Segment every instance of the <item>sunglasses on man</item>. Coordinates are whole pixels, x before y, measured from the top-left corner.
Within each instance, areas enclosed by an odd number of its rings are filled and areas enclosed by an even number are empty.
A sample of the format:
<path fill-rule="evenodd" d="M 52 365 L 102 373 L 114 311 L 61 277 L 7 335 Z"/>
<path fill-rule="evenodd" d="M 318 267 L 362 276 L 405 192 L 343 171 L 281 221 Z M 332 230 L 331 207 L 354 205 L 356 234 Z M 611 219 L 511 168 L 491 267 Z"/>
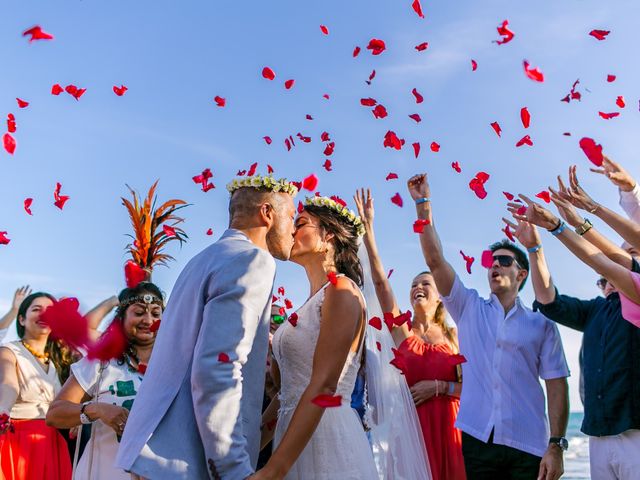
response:
<path fill-rule="evenodd" d="M 519 269 L 523 269 L 514 257 L 507 255 L 494 255 L 493 260 L 498 262 L 501 267 L 509 267 L 515 263 L 516 265 Z"/>

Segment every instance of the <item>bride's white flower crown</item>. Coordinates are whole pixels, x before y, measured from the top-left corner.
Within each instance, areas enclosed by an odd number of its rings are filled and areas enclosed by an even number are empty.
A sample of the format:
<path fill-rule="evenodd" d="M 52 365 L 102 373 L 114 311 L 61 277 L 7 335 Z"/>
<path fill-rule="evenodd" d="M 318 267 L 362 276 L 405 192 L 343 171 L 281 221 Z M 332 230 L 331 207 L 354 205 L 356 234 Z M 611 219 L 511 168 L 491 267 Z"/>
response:
<path fill-rule="evenodd" d="M 248 187 L 259 189 L 261 188 L 276 192 L 282 192 L 294 196 L 298 193 L 298 187 L 285 179 L 276 179 L 271 176 L 254 175 L 250 177 L 244 177 L 236 178 L 226 186 L 230 194 L 241 188 Z"/>
<path fill-rule="evenodd" d="M 337 197 L 312 196 L 305 199 L 305 205 L 329 208 L 330 209 L 336 212 L 350 224 L 356 228 L 358 236 L 362 236 L 365 232 L 365 228 L 360 217 L 346 207 L 346 203 Z"/>

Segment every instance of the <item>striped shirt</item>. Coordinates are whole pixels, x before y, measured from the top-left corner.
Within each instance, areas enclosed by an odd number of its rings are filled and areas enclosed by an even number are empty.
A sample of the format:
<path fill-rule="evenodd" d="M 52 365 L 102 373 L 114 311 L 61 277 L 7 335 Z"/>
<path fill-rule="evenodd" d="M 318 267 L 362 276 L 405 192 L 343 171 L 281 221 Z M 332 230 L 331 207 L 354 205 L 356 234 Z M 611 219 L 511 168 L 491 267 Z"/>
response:
<path fill-rule="evenodd" d="M 524 306 L 518 297 L 513 308 L 505 315 L 503 307 L 494 293 L 487 299 L 481 298 L 476 290 L 466 288 L 456 275 L 450 295 L 443 298 L 443 302 L 457 326 L 461 352 L 467 360 L 463 365 L 463 387 L 456 427 L 483 442 L 487 442 L 493 430 L 493 443 L 508 446 L 541 457 L 548 447 L 549 431 L 548 421 L 545 412 L 545 397 L 539 378 L 546 380 L 570 376 L 560 336 L 555 324 L 544 316 Z"/>

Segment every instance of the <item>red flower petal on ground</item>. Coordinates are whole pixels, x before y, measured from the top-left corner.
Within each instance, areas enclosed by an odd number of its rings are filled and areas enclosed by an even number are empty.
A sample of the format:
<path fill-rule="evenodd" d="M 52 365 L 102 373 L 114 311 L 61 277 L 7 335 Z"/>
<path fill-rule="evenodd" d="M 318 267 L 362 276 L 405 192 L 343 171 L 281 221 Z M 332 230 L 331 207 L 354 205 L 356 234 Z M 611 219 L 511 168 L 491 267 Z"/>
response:
<path fill-rule="evenodd" d="M 416 113 L 408 115 L 409 117 L 409 118 L 413 119 L 416 123 L 420 123 L 422 119 L 421 118 L 419 114 Z"/>
<path fill-rule="evenodd" d="M 264 136 L 263 138 L 266 144 L 269 145 L 273 142 L 272 141 L 271 137 L 267 136 Z"/>
<path fill-rule="evenodd" d="M 511 231 L 509 226 L 507 224 L 503 230 L 502 228 L 502 230 L 510 241 L 515 243 L 515 239 L 512 232 Z"/>
<path fill-rule="evenodd" d="M 378 104 L 372 111 L 374 117 L 380 119 L 380 118 L 384 118 L 388 115 L 386 109 L 382 104 Z"/>
<path fill-rule="evenodd" d="M 87 359 L 95 359 L 103 361 L 107 361 L 121 357 L 127 347 L 128 341 L 123 329 L 121 322 L 112 322 L 99 339 L 88 348 Z"/>
<path fill-rule="evenodd" d="M 432 142 L 430 145 L 430 147 L 431 151 L 435 152 L 439 152 L 440 150 L 440 145 L 436 142 Z"/>
<path fill-rule="evenodd" d="M 424 97 L 418 92 L 416 88 L 413 88 L 412 90 L 412 94 L 413 94 L 416 100 L 416 103 L 419 104 L 423 102 L 424 101 Z"/>
<path fill-rule="evenodd" d="M 329 32 L 328 28 L 324 25 L 320 25 L 320 29 L 321 31 L 324 35 L 328 35 L 329 33 Z"/>
<path fill-rule="evenodd" d="M 399 178 L 397 177 L 399 176 L 395 173 L 391 172 L 386 176 L 385 180 L 389 181 L 390 180 Z"/>
<path fill-rule="evenodd" d="M 520 139 L 516 144 L 516 147 L 520 147 L 524 145 L 533 146 L 533 142 L 530 136 L 531 135 L 526 135 Z"/>
<path fill-rule="evenodd" d="M 414 223 L 413 225 L 413 229 L 414 233 L 419 233 L 419 234 L 423 233 L 424 229 L 424 227 L 430 224 L 430 221 L 427 219 L 417 219 Z"/>
<path fill-rule="evenodd" d="M 544 75 L 537 67 L 531 69 L 530 64 L 527 60 L 523 60 L 523 64 L 525 75 L 533 81 L 542 82 L 544 81 Z"/>
<path fill-rule="evenodd" d="M 385 135 L 383 143 L 384 148 L 385 147 L 393 148 L 399 151 L 402 147 L 402 143 L 401 141 L 393 131 L 389 130 Z"/>
<path fill-rule="evenodd" d="M 358 56 L 361 50 L 362 49 L 358 46 L 356 46 L 353 51 L 352 55 L 354 58 Z"/>
<path fill-rule="evenodd" d="M 206 235 L 208 236 L 212 236 L 213 234 L 213 230 L 214 229 L 210 228 L 206 231 Z"/>
<path fill-rule="evenodd" d="M 370 52 L 374 55 L 378 55 L 382 53 L 386 48 L 386 44 L 383 40 L 372 38 L 374 39 L 371 39 L 367 47 L 366 48 L 372 51 Z"/>
<path fill-rule="evenodd" d="M 293 312 L 287 319 L 290 324 L 294 327 L 298 326 L 297 325 L 298 319 L 299 318 L 297 313 L 295 312 Z"/>
<path fill-rule="evenodd" d="M 218 107 L 225 107 L 226 105 L 226 99 L 222 97 L 218 96 L 214 96 L 214 101 Z"/>
<path fill-rule="evenodd" d="M 285 89 L 289 90 L 290 89 L 292 88 L 295 82 L 295 80 L 293 79 L 289 79 L 284 82 Z"/>
<path fill-rule="evenodd" d="M 378 330 L 381 330 L 382 328 L 382 320 L 378 317 L 373 317 L 369 320 L 368 324 L 374 328 Z"/>
<path fill-rule="evenodd" d="M 620 108 L 625 108 L 626 104 L 623 96 L 618 96 L 616 100 L 616 105 Z"/>
<path fill-rule="evenodd" d="M 174 237 L 177 235 L 175 229 L 172 227 L 167 225 L 163 225 L 163 230 L 164 234 L 168 237 Z"/>
<path fill-rule="evenodd" d="M 508 192 L 502 191 L 503 195 L 507 198 L 508 201 L 512 201 L 514 199 L 514 195 Z"/>
<path fill-rule="evenodd" d="M 376 105 L 377 103 L 378 102 L 374 99 L 369 97 L 370 98 L 361 98 L 360 101 L 361 105 L 364 106 L 368 106 L 372 107 Z"/>
<path fill-rule="evenodd" d="M 605 40 L 605 39 L 610 33 L 610 31 L 597 29 L 595 29 L 588 33 L 591 37 L 592 36 L 598 40 L 601 41 Z"/>
<path fill-rule="evenodd" d="M 498 137 L 501 137 L 501 133 L 502 131 L 500 126 L 498 122 L 492 122 L 490 125 L 494 130 Z"/>
<path fill-rule="evenodd" d="M 609 74 L 607 76 L 607 82 L 609 82 L 610 83 L 615 81 L 617 77 L 615 76 L 617 75 Z"/>
<path fill-rule="evenodd" d="M 477 62 L 473 59 L 471 61 L 472 71 L 476 71 L 478 66 Z"/>
<path fill-rule="evenodd" d="M 471 274 L 471 267 L 475 260 L 475 258 L 470 256 L 465 255 L 463 251 L 461 250 L 460 249 L 460 253 L 466 263 L 466 269 L 469 274 Z"/>
<path fill-rule="evenodd" d="M 340 407 L 342 404 L 342 396 L 340 395 L 333 396 L 325 394 L 320 394 L 312 399 L 312 403 L 322 408 L 327 408 Z"/>
<path fill-rule="evenodd" d="M 0 245 L 7 245 L 9 244 L 11 240 L 6 236 L 8 232 L 4 231 L 0 231 Z"/>
<path fill-rule="evenodd" d="M 114 85 L 113 88 L 114 93 L 118 96 L 123 96 L 124 94 L 128 89 L 126 86 L 122 85 L 119 87 L 118 87 Z"/>
<path fill-rule="evenodd" d="M 391 198 L 391 202 L 396 205 L 400 207 L 404 206 L 403 205 L 403 201 L 402 198 L 399 193 L 397 193 Z"/>
<path fill-rule="evenodd" d="M 42 30 L 40 26 L 37 25 L 23 32 L 22 36 L 30 36 L 29 43 L 38 40 L 53 40 L 54 36 Z"/>
<path fill-rule="evenodd" d="M 17 103 L 20 109 L 21 108 L 26 108 L 29 104 L 30 103 L 19 98 L 16 98 Z"/>
<path fill-rule="evenodd" d="M 511 41 L 515 35 L 508 27 L 509 21 L 505 19 L 497 28 L 498 34 L 503 38 L 493 41 L 499 45 L 505 44 Z"/>
<path fill-rule="evenodd" d="M 482 252 L 481 261 L 481 265 L 485 268 L 491 268 L 491 265 L 492 267 L 494 261 L 493 256 L 493 252 L 490 250 L 486 250 Z"/>
<path fill-rule="evenodd" d="M 603 147 L 595 142 L 592 138 L 584 137 L 579 141 L 579 145 L 589 160 L 594 164 L 599 167 L 602 165 L 603 161 L 603 152 L 602 154 Z"/>
<path fill-rule="evenodd" d="M 429 45 L 429 43 L 428 42 L 424 42 L 414 47 L 416 51 L 423 51 L 427 49 Z"/>
<path fill-rule="evenodd" d="M 323 168 L 325 168 L 325 170 L 329 172 L 332 171 L 332 163 L 330 159 L 326 159 L 323 165 Z"/>
<path fill-rule="evenodd" d="M 336 273 L 332 271 L 327 274 L 327 278 L 329 283 L 335 286 L 336 284 L 337 286 L 337 277 Z"/>
<path fill-rule="evenodd" d="M 9 133 L 5 133 L 3 136 L 3 146 L 6 151 L 10 154 L 13 155 L 15 151 L 16 147 L 16 142 L 12 135 Z"/>
<path fill-rule="evenodd" d="M 424 13 L 423 13 L 421 5 L 420 0 L 414 0 L 412 4 L 412 7 L 415 12 L 420 18 L 424 18 Z"/>
<path fill-rule="evenodd" d="M 461 168 L 459 164 L 459 162 L 455 161 L 457 162 L 452 162 L 451 166 L 457 173 L 461 173 Z"/>
<path fill-rule="evenodd" d="M 523 107 L 520 112 L 521 118 L 522 123 L 525 129 L 529 128 L 530 124 L 530 121 L 531 117 L 527 107 Z"/>
<path fill-rule="evenodd" d="M 136 286 L 147 278 L 147 272 L 135 262 L 129 259 L 124 266 L 125 282 L 128 288 L 135 288 Z"/>
<path fill-rule="evenodd" d="M 538 199 L 539 198 L 548 204 L 551 202 L 550 193 L 546 190 L 540 192 L 535 195 Z"/>
<path fill-rule="evenodd" d="M 415 158 L 419 158 L 417 157 L 419 156 L 421 147 L 419 142 L 414 142 L 412 145 L 412 146 L 414 150 L 414 154 Z"/>
<path fill-rule="evenodd" d="M 51 93 L 52 95 L 56 95 L 57 96 L 65 90 L 59 84 L 55 84 L 52 86 Z"/>
<path fill-rule="evenodd" d="M 221 363 L 230 363 L 230 359 L 229 355 L 223 352 L 220 352 L 218 356 L 218 361 Z"/>
<path fill-rule="evenodd" d="M 156 333 L 159 329 L 161 325 L 161 320 L 155 320 L 149 328 L 150 332 L 152 333 Z"/>
<path fill-rule="evenodd" d="M 302 183 L 302 187 L 307 190 L 310 191 L 315 191 L 317 188 L 318 182 L 318 178 L 313 174 L 311 174 L 304 179 Z"/>
<path fill-rule="evenodd" d="M 26 198 L 23 203 L 24 207 L 24 211 L 25 210 L 27 214 L 32 215 L 31 206 L 33 202 L 33 199 L 31 198 Z"/>
<path fill-rule="evenodd" d="M 276 75 L 275 76 L 275 72 L 269 67 L 264 67 L 262 71 L 262 76 L 266 79 L 270 80 L 274 80 Z"/>
<path fill-rule="evenodd" d="M 605 113 L 600 111 L 599 113 L 598 111 L 599 116 L 604 119 L 607 120 L 614 118 L 620 115 L 620 112 Z"/>

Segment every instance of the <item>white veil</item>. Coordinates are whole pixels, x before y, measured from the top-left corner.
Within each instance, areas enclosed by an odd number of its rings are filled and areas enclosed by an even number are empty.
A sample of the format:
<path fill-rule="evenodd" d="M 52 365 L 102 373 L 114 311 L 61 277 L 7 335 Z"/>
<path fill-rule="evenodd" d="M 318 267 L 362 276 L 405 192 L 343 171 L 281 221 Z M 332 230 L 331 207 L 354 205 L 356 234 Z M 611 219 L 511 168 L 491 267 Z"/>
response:
<path fill-rule="evenodd" d="M 404 376 L 390 362 L 394 357 L 392 350 L 395 346 L 392 336 L 383 321 L 381 331 L 367 324 L 365 340 L 365 357 L 366 405 L 365 422 L 370 429 L 369 435 L 380 480 L 428 480 L 432 478 L 422 433 L 413 400 Z M 364 275 L 363 292 L 367 306 L 368 318 L 376 316 L 382 319 L 383 315 L 372 281 L 368 255 L 363 242 L 359 249 L 359 257 Z"/>

